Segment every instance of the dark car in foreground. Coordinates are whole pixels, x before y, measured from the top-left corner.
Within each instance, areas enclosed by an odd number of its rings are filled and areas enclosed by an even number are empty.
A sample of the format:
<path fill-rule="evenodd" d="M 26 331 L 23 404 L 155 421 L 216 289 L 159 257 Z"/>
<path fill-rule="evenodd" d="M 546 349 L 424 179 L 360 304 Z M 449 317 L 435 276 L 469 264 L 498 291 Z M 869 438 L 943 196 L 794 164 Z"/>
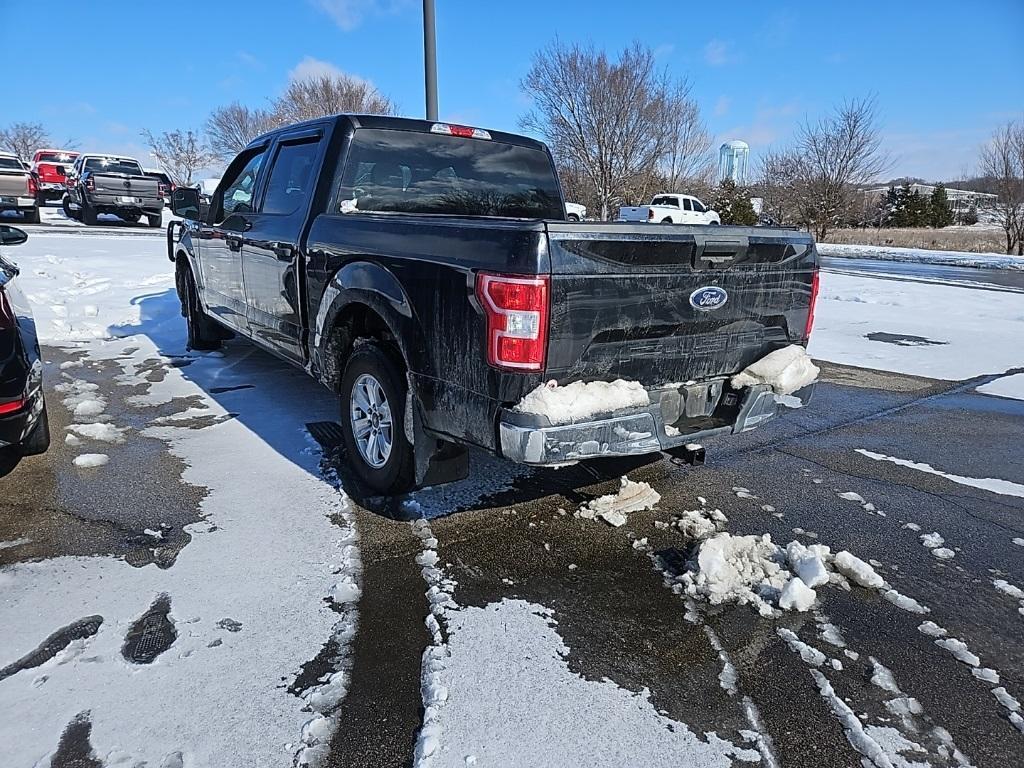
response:
<path fill-rule="evenodd" d="M 341 395 L 341 432 L 352 471 L 370 488 L 390 494 L 457 477 L 466 470 L 466 448 L 472 445 L 524 464 L 551 466 L 611 456 L 695 452 L 694 439 L 749 430 L 776 415 L 779 394 L 793 407 L 808 401 L 814 376 L 783 393 L 764 383 L 739 384 L 734 375 L 780 351 L 806 361 L 819 261 L 814 241 L 804 233 L 748 228 L 569 222 L 551 155 L 544 144 L 526 137 L 455 125 L 389 117 L 338 115 L 282 128 L 256 139 L 228 166 L 207 210 L 195 189 L 176 189 L 172 207 L 186 222 L 169 230 L 168 245 L 191 348 L 211 348 L 234 332 L 304 369 Z"/>
<path fill-rule="evenodd" d="M 17 456 L 35 455 L 46 451 L 50 442 L 47 414 L 42 385 L 42 364 L 34 321 L 27 302 L 17 284 L 18 268 L 6 259 L 4 252 L 7 247 L 24 243 L 28 236 L 23 230 L 0 223 L 0 455 L 13 453 Z"/>

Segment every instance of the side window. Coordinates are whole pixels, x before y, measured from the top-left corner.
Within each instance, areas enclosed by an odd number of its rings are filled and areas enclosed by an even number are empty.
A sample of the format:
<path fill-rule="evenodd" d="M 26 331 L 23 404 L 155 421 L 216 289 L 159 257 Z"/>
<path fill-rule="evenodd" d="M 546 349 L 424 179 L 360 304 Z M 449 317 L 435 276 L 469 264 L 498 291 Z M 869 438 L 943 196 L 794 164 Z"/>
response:
<path fill-rule="evenodd" d="M 217 201 L 219 210 L 214 218 L 214 223 L 220 223 L 233 214 L 240 213 L 252 212 L 257 179 L 265 154 L 265 149 L 260 149 L 255 152 L 230 179 L 224 189 L 222 199 Z"/>
<path fill-rule="evenodd" d="M 705 213 L 706 209 L 702 203 L 698 200 L 694 199 L 692 202 L 693 208 L 694 211 L 700 213 Z"/>
<path fill-rule="evenodd" d="M 691 211 L 692 210 L 691 206 L 691 202 L 689 198 L 684 198 L 683 201 L 683 210 L 687 211 Z"/>
<path fill-rule="evenodd" d="M 279 148 L 271 170 L 261 212 L 271 214 L 292 214 L 311 196 L 316 177 L 313 171 L 319 146 L 319 138 L 312 138 L 298 142 L 282 144 Z"/>

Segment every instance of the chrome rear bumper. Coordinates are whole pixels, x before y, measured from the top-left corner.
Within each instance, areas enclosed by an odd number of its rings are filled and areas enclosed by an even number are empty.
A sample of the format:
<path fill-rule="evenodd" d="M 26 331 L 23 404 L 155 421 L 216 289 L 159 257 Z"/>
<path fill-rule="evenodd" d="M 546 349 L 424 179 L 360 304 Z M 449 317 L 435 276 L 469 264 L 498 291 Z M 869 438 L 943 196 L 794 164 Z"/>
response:
<path fill-rule="evenodd" d="M 590 421 L 553 426 L 547 417 L 503 409 L 499 419 L 499 436 L 502 455 L 509 460 L 530 465 L 558 465 L 592 458 L 649 454 L 676 448 L 711 436 L 749 431 L 774 418 L 779 413 L 780 399 L 766 386 L 762 385 L 738 391 L 723 390 L 723 382 L 664 388 L 649 391 L 651 403 L 647 408 L 604 414 Z M 708 403 L 706 415 L 695 416 L 686 402 L 696 399 L 699 405 L 707 404 L 708 393 L 715 398 L 713 403 Z M 813 384 L 791 395 L 803 405 L 810 402 L 814 388 Z M 699 388 L 704 388 L 704 394 L 697 398 Z M 795 407 L 795 400 L 786 398 Z"/>

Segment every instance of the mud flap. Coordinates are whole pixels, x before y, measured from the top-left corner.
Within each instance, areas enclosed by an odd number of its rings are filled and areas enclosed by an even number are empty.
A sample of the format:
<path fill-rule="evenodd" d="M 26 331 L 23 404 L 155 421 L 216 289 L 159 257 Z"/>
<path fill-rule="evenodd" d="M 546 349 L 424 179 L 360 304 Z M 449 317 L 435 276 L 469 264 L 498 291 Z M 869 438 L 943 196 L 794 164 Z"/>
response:
<path fill-rule="evenodd" d="M 453 443 L 428 436 L 423 426 L 419 407 L 411 407 L 415 439 L 413 446 L 415 486 L 420 487 L 444 484 L 464 479 L 468 476 L 468 452 L 466 448 Z"/>

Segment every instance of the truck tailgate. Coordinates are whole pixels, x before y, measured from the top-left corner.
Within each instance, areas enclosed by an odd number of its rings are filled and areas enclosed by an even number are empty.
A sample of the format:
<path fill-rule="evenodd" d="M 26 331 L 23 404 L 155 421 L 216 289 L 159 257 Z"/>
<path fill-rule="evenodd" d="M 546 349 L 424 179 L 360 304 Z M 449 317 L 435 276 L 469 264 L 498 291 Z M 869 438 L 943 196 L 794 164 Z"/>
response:
<path fill-rule="evenodd" d="M 812 238 L 807 233 L 763 228 L 605 224 L 569 224 L 547 223 L 552 274 L 551 307 L 547 375 L 560 381 L 622 378 L 639 381 L 648 386 L 677 382 L 700 381 L 733 374 L 776 348 L 803 342 L 818 257 Z"/>
<path fill-rule="evenodd" d="M 23 197 L 27 196 L 27 181 L 29 177 L 29 173 L 25 171 L 0 169 L 0 197 Z"/>
<path fill-rule="evenodd" d="M 145 176 L 123 174 L 97 173 L 92 176 L 96 193 L 103 195 L 116 195 L 151 200 L 159 197 L 158 190 L 158 183 L 155 179 Z"/>

